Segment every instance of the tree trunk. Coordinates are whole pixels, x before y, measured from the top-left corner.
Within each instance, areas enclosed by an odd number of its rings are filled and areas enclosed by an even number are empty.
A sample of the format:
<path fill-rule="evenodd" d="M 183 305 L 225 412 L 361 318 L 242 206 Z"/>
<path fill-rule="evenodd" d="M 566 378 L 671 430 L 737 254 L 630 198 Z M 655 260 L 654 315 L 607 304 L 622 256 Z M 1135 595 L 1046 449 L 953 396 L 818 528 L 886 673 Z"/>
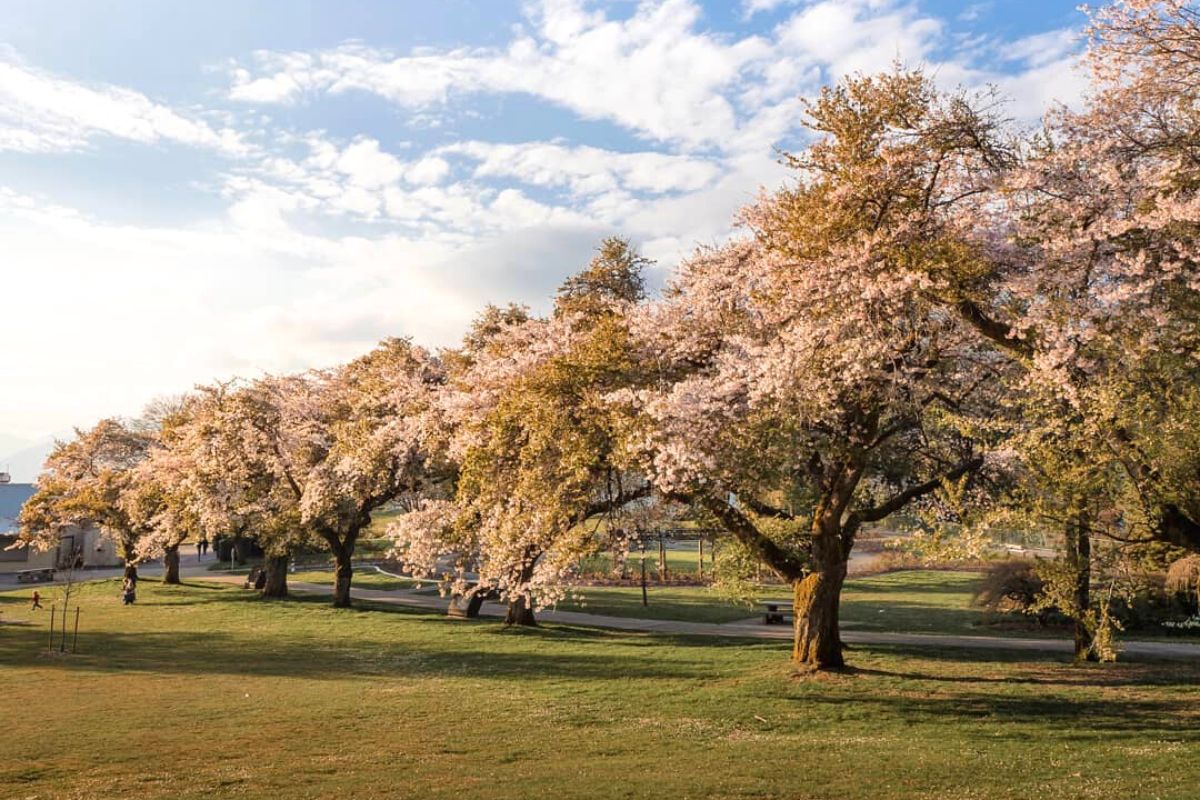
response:
<path fill-rule="evenodd" d="M 1091 549 L 1090 536 L 1086 527 L 1086 520 L 1081 519 L 1079 523 L 1069 525 L 1066 534 L 1066 542 L 1067 556 L 1074 569 L 1073 597 L 1076 611 L 1073 627 L 1074 655 L 1076 661 L 1098 661 L 1098 656 L 1092 649 L 1093 635 L 1088 628 L 1086 620 L 1090 605 L 1091 561 Z"/>
<path fill-rule="evenodd" d="M 245 565 L 246 561 L 245 548 L 245 540 L 239 535 L 235 536 L 231 550 L 231 559 L 237 565 Z"/>
<path fill-rule="evenodd" d="M 138 572 L 136 564 L 126 561 L 124 568 L 124 579 L 131 579 L 136 582 L 138 579 Z"/>
<path fill-rule="evenodd" d="M 287 575 L 289 560 L 289 556 L 285 554 L 280 556 L 268 556 L 265 561 L 266 580 L 261 593 L 262 598 L 280 599 L 288 597 Z"/>
<path fill-rule="evenodd" d="M 509 600 L 506 616 L 504 622 L 505 626 L 522 626 L 533 627 L 537 625 L 530 600 L 526 595 L 519 595 Z"/>
<path fill-rule="evenodd" d="M 816 670 L 837 669 L 844 666 L 838 619 L 839 615 L 840 595 L 847 572 L 847 558 L 841 537 L 826 533 L 814 537 L 813 556 L 813 570 L 794 583 L 794 614 L 795 620 L 793 662 Z"/>
<path fill-rule="evenodd" d="M 180 574 L 180 558 L 178 545 L 165 548 L 164 559 L 164 566 L 163 583 L 178 585 L 181 583 Z"/>
<path fill-rule="evenodd" d="M 335 582 L 333 600 L 333 606 L 337 608 L 351 608 L 351 597 L 350 593 L 352 576 L 351 554 L 343 548 L 335 552 Z"/>

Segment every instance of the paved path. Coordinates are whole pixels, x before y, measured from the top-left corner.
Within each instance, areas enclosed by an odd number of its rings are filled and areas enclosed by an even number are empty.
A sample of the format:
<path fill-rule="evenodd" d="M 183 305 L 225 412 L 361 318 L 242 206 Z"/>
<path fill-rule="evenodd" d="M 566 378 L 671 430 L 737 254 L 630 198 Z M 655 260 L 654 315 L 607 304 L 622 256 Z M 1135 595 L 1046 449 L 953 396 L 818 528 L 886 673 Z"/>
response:
<path fill-rule="evenodd" d="M 791 640 L 791 626 L 771 626 L 742 622 L 720 624 L 622 617 L 561 610 L 538 611 L 538 620 L 564 624 L 666 634 L 758 639 Z M 1057 639 L 856 631 L 843 629 L 841 639 L 850 644 L 886 644 L 938 648 L 960 648 L 1071 654 L 1073 647 L 1069 640 Z M 352 598 L 398 606 L 443 612 L 448 602 L 439 596 L 400 590 L 351 588 Z M 1200 644 L 1150 641 L 1123 641 L 1122 652 L 1127 655 L 1200 660 Z M 289 582 L 289 590 L 301 593 L 332 594 L 332 586 L 302 582 Z M 484 603 L 480 615 L 490 617 L 504 617 L 505 606 L 495 603 Z M 245 577 L 231 576 L 206 576 L 205 579 L 240 584 Z"/>

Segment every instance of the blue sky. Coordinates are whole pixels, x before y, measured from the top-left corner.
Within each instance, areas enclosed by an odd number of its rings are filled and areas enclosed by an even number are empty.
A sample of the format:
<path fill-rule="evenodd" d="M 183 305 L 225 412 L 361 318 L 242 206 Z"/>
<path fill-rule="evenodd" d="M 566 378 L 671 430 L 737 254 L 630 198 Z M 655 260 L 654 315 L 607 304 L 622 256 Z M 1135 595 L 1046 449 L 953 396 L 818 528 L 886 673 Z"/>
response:
<path fill-rule="evenodd" d="M 733 212 L 758 192 L 788 180 L 773 149 L 803 146 L 799 99 L 847 72 L 883 70 L 896 58 L 925 67 L 944 85 L 999 86 L 1015 119 L 1033 125 L 1050 101 L 1078 102 L 1084 79 L 1074 67 L 1083 19 L 1072 0 L 953 2 L 947 0 L 535 1 L 352 2 L 128 0 L 123 2 L 7 0 L 0 7 L 0 282 L 10 344 L 0 359 L 0 453 L 109 414 L 135 414 L 148 399 L 217 378 L 324 365 L 354 356 L 385 335 L 410 335 L 429 346 L 451 345 L 482 303 L 516 300 L 541 308 L 555 284 L 585 263 L 599 238 L 612 232 L 631 236 L 656 262 L 656 283 L 694 247 L 728 237 Z"/>

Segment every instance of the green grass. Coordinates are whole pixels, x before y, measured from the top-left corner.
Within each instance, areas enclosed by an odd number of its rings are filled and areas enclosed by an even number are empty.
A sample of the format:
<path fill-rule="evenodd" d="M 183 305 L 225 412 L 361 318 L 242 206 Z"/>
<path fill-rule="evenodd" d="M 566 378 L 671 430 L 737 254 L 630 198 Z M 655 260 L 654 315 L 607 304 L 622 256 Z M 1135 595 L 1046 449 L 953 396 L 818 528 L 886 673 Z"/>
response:
<path fill-rule="evenodd" d="M 854 629 L 942 633 L 947 634 L 996 634 L 990 628 L 981 626 L 985 616 L 980 608 L 972 604 L 972 599 L 983 577 L 980 573 L 922 570 L 898 572 L 847 580 L 841 603 L 841 621 Z"/>
<path fill-rule="evenodd" d="M 667 577 L 698 577 L 699 570 L 697 545 L 695 541 L 670 544 L 666 549 Z M 613 558 L 611 552 L 589 556 L 583 560 L 582 571 L 586 574 L 610 574 L 613 568 Z M 645 554 L 646 567 L 648 575 L 656 575 L 658 568 L 658 553 L 657 542 L 649 542 Z M 636 579 L 640 572 L 641 552 L 635 549 L 629 553 L 627 562 L 629 575 Z M 711 577 L 712 566 L 710 549 L 710 543 L 706 541 L 704 552 L 704 569 L 706 577 Z"/>
<path fill-rule="evenodd" d="M 352 578 L 353 587 L 393 591 L 394 590 L 409 590 L 419 587 L 425 587 L 436 593 L 436 585 L 428 580 L 422 581 L 406 578 L 395 578 L 378 573 L 369 568 L 355 568 Z M 288 575 L 289 581 L 311 583 L 321 585 L 333 585 L 335 576 L 331 570 L 302 570 Z"/>
<path fill-rule="evenodd" d="M 848 626 L 856 629 L 945 633 L 992 633 L 989 628 L 979 627 L 984 614 L 970 603 L 981 576 L 977 573 L 920 570 L 847 580 L 842 599 L 841 618 Z M 649 606 L 642 607 L 640 587 L 585 587 L 580 590 L 584 601 L 563 603 L 561 608 L 615 616 L 721 623 L 754 617 L 760 612 L 760 608 L 731 602 L 712 589 L 701 587 L 659 587 L 651 585 L 648 590 Z M 781 585 L 762 587 L 760 599 L 790 599 L 790 588 Z"/>
<path fill-rule="evenodd" d="M 27 798 L 375 797 L 742 798 L 944 799 L 1053 797 L 1194 800 L 1200 788 L 1200 665 L 1180 662 L 1079 668 L 1051 659 L 864 646 L 850 652 L 854 671 L 809 679 L 790 674 L 787 643 L 704 640 L 548 625 L 536 630 L 506 630 L 493 621 L 457 622 L 433 615 L 371 608 L 340 612 L 315 601 L 265 602 L 232 587 L 199 584 L 167 588 L 144 580 L 135 607 L 121 608 L 115 580 L 86 586 L 79 655 L 46 656 L 44 622 L 0 625 L 4 757 L 0 761 L 0 796 Z M 7 621 L 29 618 L 25 591 L 0 593 L 0 610 Z"/>
<path fill-rule="evenodd" d="M 581 599 L 570 599 L 558 605 L 560 609 L 612 616 L 717 623 L 723 623 L 746 619 L 755 615 L 755 607 L 731 602 L 721 597 L 713 590 L 702 587 L 648 586 L 648 606 L 642 606 L 641 587 L 584 587 L 580 589 Z"/>

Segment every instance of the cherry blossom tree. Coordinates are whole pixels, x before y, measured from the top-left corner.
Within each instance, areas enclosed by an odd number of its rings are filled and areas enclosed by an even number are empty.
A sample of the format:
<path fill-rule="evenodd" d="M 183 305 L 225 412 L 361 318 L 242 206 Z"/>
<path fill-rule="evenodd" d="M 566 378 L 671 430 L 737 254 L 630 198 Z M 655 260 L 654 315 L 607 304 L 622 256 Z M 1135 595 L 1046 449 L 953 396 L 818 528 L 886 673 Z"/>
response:
<path fill-rule="evenodd" d="M 20 522 L 22 540 L 36 547 L 49 547 L 57 544 L 59 535 L 66 527 L 94 524 L 115 543 L 119 555 L 124 560 L 126 577 L 137 579 L 137 567 L 143 557 L 139 547 L 140 540 L 150 531 L 145 515 L 136 510 L 144 496 L 144 473 L 138 470 L 157 446 L 155 433 L 150 426 L 140 422 L 108 418 L 88 430 L 76 430 L 74 439 L 57 442 L 45 463 L 45 472 L 39 477 L 35 493 L 22 508 Z"/>
<path fill-rule="evenodd" d="M 523 310 L 488 308 L 471 329 L 459 351 L 444 356 L 451 368 L 450 383 L 443 400 L 450 437 L 450 456 L 460 467 L 453 503 L 430 503 L 416 513 L 403 516 L 392 532 L 400 555 L 410 567 L 423 574 L 440 573 L 457 593 L 497 589 L 508 602 L 507 624 L 533 625 L 535 605 L 548 605 L 561 598 L 582 555 L 595 550 L 597 539 L 585 522 L 649 492 L 646 482 L 617 467 L 613 460 L 616 422 L 605 395 L 630 380 L 627 314 L 643 296 L 641 271 L 645 262 L 625 240 L 608 239 L 588 267 L 562 285 L 552 318 L 531 318 Z M 473 588 L 468 587 L 467 575 L 478 574 Z"/>
<path fill-rule="evenodd" d="M 267 450 L 251 446 L 258 442 L 255 424 L 270 416 L 270 410 L 255 401 L 261 398 L 239 382 L 202 386 L 187 398 L 182 413 L 173 416 L 163 427 L 161 437 L 164 447 L 150 462 L 161 482 L 171 487 L 166 506 L 168 523 L 173 516 L 188 519 L 191 529 L 210 538 L 233 535 L 235 541 L 252 537 L 265 553 L 266 580 L 262 593 L 267 598 L 287 597 L 287 568 L 291 552 L 307 543 L 307 532 L 300 523 L 299 505 L 295 497 L 272 470 L 272 462 L 262 456 Z"/>
<path fill-rule="evenodd" d="M 875 77 L 858 77 L 825 91 L 808 109 L 819 142 L 791 161 L 802 173 L 797 187 L 764 197 L 741 214 L 751 237 L 700 252 L 683 265 L 663 301 L 649 305 L 637 323 L 649 388 L 625 394 L 630 407 L 629 451 L 660 489 L 702 508 L 794 588 L 796 617 L 794 661 L 812 668 L 835 668 L 844 664 L 837 616 L 847 562 L 858 530 L 981 470 L 988 433 L 986 426 L 1006 364 L 936 298 L 948 274 L 976 268 L 957 222 L 957 206 L 979 204 L 994 175 L 1011 157 L 983 100 L 938 94 L 920 73 L 899 71 Z M 789 536 L 771 535 L 766 520 L 795 521 Z"/>
<path fill-rule="evenodd" d="M 147 409 L 140 423 L 154 432 L 156 445 L 134 469 L 134 479 L 121 501 L 134 526 L 143 532 L 136 545 L 139 561 L 163 559 L 163 584 L 181 584 L 179 546 L 200 528 L 201 519 L 196 510 L 195 498 L 183 467 L 185 463 L 178 448 L 179 431 L 191 421 L 191 405 L 187 397 L 157 399 Z"/>
<path fill-rule="evenodd" d="M 242 447 L 249 463 L 264 464 L 294 505 L 297 523 L 329 549 L 335 563 L 334 607 L 348 607 L 351 603 L 352 559 L 359 536 L 369 525 L 374 511 L 404 493 L 419 492 L 424 485 L 446 479 L 447 474 L 436 460 L 438 427 L 433 414 L 433 398 L 444 377 L 439 362 L 425 351 L 402 339 L 390 339 L 368 354 L 339 368 L 300 375 L 257 379 L 236 394 L 243 423 Z"/>
<path fill-rule="evenodd" d="M 1192 4 L 1180 0 L 1116 2 L 1094 15 L 1086 63 L 1093 73 L 1093 87 L 1083 111 L 1053 110 L 1041 138 L 1000 177 L 993 202 L 964 212 L 961 227 L 976 229 L 972 244 L 986 270 L 953 276 L 940 296 L 972 326 L 1025 369 L 1021 390 L 1038 399 L 1031 422 L 1077 433 L 1060 447 L 1105 473 L 1114 468 L 1124 473 L 1124 484 L 1086 501 L 1121 517 L 1117 530 L 1104 531 L 1130 539 L 1154 539 L 1193 550 L 1200 548 L 1200 483 L 1195 450 L 1174 445 L 1197 439 L 1196 387 L 1200 374 L 1200 180 L 1195 148 L 1200 128 L 1195 99 L 1200 68 L 1200 20 Z M 1081 518 L 1075 525 L 1086 534 L 1104 528 Z"/>

